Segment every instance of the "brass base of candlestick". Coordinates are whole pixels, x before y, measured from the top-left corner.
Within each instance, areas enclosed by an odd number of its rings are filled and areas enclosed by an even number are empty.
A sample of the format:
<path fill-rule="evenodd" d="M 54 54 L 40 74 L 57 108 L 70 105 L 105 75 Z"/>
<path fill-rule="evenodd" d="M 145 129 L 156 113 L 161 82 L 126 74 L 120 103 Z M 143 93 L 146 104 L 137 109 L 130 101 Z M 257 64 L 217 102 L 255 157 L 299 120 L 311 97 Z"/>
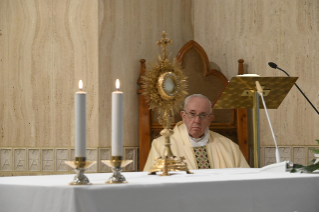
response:
<path fill-rule="evenodd" d="M 159 175 L 162 176 L 168 176 L 172 175 L 167 172 L 171 171 L 186 171 L 187 174 L 194 174 L 187 169 L 187 164 L 185 161 L 184 163 L 185 157 L 180 157 L 180 159 L 177 158 L 179 157 L 173 156 L 162 156 L 156 159 L 156 163 L 153 165 L 150 171 L 149 175 L 156 174 L 156 172 L 161 172 L 163 173 Z"/>
<path fill-rule="evenodd" d="M 112 156 L 112 159 L 110 160 L 102 160 L 102 164 L 103 163 L 112 168 L 113 174 L 106 183 L 112 184 L 127 183 L 126 179 L 125 178 L 121 173 L 121 171 L 124 169 L 122 168 L 126 166 L 131 163 L 132 163 L 132 160 L 124 160 L 123 161 L 122 156 Z"/>
<path fill-rule="evenodd" d="M 86 161 L 86 157 L 75 157 L 75 161 L 65 161 L 66 164 L 72 168 L 73 168 L 76 173 L 77 173 L 74 178 L 72 182 L 69 183 L 69 185 L 91 185 L 90 181 L 89 180 L 84 174 L 85 171 L 90 167 L 96 163 L 96 161 Z"/>

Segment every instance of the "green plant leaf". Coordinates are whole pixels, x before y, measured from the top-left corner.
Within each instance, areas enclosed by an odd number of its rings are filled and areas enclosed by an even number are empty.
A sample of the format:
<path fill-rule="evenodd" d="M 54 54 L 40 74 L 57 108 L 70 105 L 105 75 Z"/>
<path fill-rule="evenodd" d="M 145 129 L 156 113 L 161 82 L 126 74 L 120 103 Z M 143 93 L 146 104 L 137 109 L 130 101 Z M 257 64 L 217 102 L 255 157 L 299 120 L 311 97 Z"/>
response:
<path fill-rule="evenodd" d="M 319 169 L 319 163 L 316 163 L 316 164 L 305 166 L 302 168 L 303 170 L 311 173 L 312 172 L 318 169 Z"/>
<path fill-rule="evenodd" d="M 319 154 L 319 149 L 312 148 L 308 149 L 310 150 L 315 154 Z"/>
<path fill-rule="evenodd" d="M 315 159 L 312 160 L 308 162 L 309 165 L 314 164 L 314 162 L 317 160 Z"/>
<path fill-rule="evenodd" d="M 289 172 L 292 173 L 296 173 L 298 171 L 294 168 Z"/>
<path fill-rule="evenodd" d="M 319 170 L 319 162 L 315 163 L 316 159 L 314 159 L 307 163 L 310 165 L 304 166 L 300 165 L 295 168 L 290 171 L 292 173 L 299 171 L 301 172 L 299 173 L 311 173 L 316 170 Z M 313 148 L 308 149 L 310 150 L 315 154 L 319 154 L 319 149 Z M 319 139 L 316 139 L 316 140 L 319 146 Z"/>

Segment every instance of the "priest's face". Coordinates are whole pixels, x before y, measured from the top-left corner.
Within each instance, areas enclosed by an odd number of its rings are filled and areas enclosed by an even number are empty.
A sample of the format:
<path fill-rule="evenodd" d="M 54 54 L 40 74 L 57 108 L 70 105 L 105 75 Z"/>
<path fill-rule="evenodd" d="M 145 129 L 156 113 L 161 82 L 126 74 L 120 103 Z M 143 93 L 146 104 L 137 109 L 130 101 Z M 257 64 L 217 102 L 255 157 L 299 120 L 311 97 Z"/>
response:
<path fill-rule="evenodd" d="M 188 132 L 192 137 L 197 138 L 201 137 L 209 126 L 214 117 L 211 113 L 211 106 L 207 100 L 203 98 L 198 97 L 194 97 L 190 99 L 189 100 L 184 110 L 186 111 L 181 111 L 181 115 L 184 122 L 187 128 Z"/>

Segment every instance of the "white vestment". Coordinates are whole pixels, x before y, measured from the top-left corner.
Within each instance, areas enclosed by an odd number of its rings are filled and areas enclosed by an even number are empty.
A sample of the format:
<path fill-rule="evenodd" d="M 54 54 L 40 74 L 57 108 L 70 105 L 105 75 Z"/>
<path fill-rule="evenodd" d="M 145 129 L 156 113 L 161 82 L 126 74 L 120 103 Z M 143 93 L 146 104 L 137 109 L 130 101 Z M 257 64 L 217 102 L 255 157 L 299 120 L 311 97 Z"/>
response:
<path fill-rule="evenodd" d="M 249 168 L 248 164 L 241 152 L 237 144 L 236 144 L 229 139 L 215 132 L 209 131 L 209 139 L 205 147 L 210 164 L 210 168 L 235 168 L 240 167 L 245 168 Z M 170 137 L 171 147 L 172 151 L 175 156 L 180 157 L 185 156 L 187 163 L 189 169 L 198 169 L 198 161 L 196 157 L 195 158 L 194 148 L 191 143 L 189 137 L 187 130 L 183 122 L 178 122 L 174 128 L 174 134 Z M 146 163 L 143 171 L 150 171 L 151 167 L 155 163 L 155 159 L 161 156 L 163 152 L 164 148 L 165 141 L 165 137 L 162 136 L 153 140 L 151 149 Z"/>

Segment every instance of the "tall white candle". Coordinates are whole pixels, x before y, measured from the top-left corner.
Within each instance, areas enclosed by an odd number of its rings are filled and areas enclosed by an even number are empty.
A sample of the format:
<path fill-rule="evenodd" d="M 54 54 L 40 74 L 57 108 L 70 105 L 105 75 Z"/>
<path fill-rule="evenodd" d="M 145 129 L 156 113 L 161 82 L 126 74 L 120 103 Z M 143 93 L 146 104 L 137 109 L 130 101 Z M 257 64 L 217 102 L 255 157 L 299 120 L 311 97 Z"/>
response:
<path fill-rule="evenodd" d="M 120 83 L 118 79 L 116 81 L 116 91 L 112 92 L 112 156 L 122 156 L 123 154 L 123 92 L 120 91 Z"/>
<path fill-rule="evenodd" d="M 79 82 L 79 90 L 75 95 L 75 157 L 86 157 L 86 92 L 82 92 L 83 84 L 81 79 Z"/>

